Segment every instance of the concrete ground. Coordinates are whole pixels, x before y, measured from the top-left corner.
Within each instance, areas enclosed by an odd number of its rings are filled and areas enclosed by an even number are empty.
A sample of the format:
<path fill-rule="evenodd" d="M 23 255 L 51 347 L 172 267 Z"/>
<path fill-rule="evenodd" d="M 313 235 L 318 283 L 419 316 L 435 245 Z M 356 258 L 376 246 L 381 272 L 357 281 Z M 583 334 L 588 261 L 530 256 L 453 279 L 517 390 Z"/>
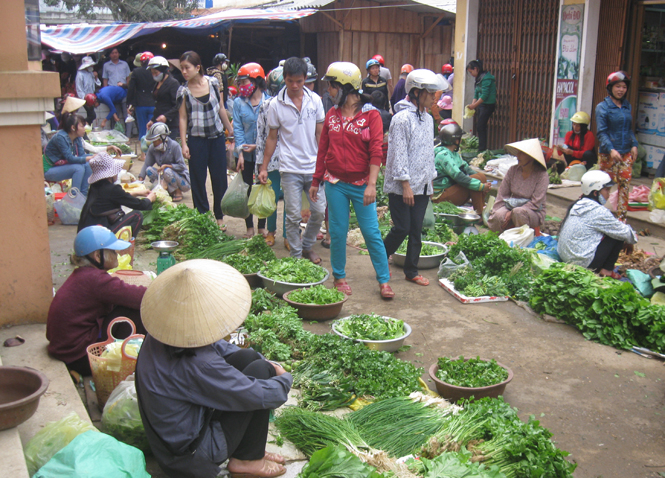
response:
<path fill-rule="evenodd" d="M 573 327 L 544 321 L 512 303 L 463 305 L 436 284 L 436 269 L 421 271 L 432 283 L 424 288 L 405 281 L 398 267 L 392 266 L 393 278 L 391 282 L 397 298 L 388 302 L 381 300 L 369 257 L 360 254 L 354 248 L 347 248 L 347 279 L 354 292 L 341 314 L 374 312 L 403 319 L 411 325 L 413 332 L 406 342 L 412 349 L 399 354 L 400 358 L 412 361 L 426 370 L 440 355 L 492 357 L 512 368 L 515 377 L 506 390 L 505 399 L 518 409 L 522 419 L 534 414 L 551 432 L 558 446 L 572 453 L 570 459 L 579 465 L 574 475 L 579 478 L 620 477 L 656 477 L 665 475 L 665 394 L 663 361 L 645 359 L 634 354 L 587 341 Z M 54 287 L 59 287 L 72 270 L 68 258 L 76 231 L 74 227 L 57 225 L 50 227 Z M 548 216 L 564 217 L 566 205 L 579 195 L 579 187 L 548 195 Z M 646 223 L 655 235 L 640 239 L 639 247 L 661 255 L 665 254 L 665 233 L 662 227 Z M 156 254 L 151 251 L 138 251 L 136 268 L 155 271 Z M 245 232 L 243 219 L 227 218 L 228 233 L 240 236 Z M 330 332 L 330 323 L 305 323 L 304 328 L 320 333 Z M 275 251 L 280 258 L 289 254 L 282 246 L 280 218 Z M 323 265 L 330 270 L 329 251 L 316 244 L 315 249 L 323 259 Z M 148 469 L 156 477 L 165 476 L 149 458 Z M 295 461 L 288 474 L 294 477 L 303 461 Z M 191 195 L 185 194 L 185 202 L 191 204 Z M 434 388 L 425 371 L 423 378 Z M 640 222 L 633 225 L 641 230 Z"/>

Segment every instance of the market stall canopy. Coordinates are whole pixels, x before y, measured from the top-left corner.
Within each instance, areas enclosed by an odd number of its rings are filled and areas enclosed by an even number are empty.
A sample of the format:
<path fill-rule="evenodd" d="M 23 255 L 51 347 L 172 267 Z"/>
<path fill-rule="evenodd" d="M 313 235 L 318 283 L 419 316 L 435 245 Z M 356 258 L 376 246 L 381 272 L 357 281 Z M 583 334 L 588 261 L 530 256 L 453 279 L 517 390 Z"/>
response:
<path fill-rule="evenodd" d="M 164 22 L 121 24 L 85 24 L 48 26 L 41 24 L 41 39 L 42 43 L 56 50 L 79 54 L 90 53 L 110 48 L 130 39 L 156 32 L 164 28 L 176 28 L 185 33 L 198 34 L 206 34 L 222 30 L 235 23 L 249 23 L 263 21 L 293 21 L 316 13 L 315 9 L 307 9 L 295 11 L 280 10 L 236 9 L 223 11 L 200 17 L 185 20 Z"/>

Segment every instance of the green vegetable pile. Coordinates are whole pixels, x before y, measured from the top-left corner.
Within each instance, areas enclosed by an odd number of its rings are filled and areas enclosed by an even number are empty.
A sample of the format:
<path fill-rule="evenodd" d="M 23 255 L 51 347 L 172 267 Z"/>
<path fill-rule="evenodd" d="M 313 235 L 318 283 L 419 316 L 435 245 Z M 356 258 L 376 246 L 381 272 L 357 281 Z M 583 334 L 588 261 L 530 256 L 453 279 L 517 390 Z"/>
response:
<path fill-rule="evenodd" d="M 288 299 L 294 302 L 302 304 L 312 304 L 321 305 L 337 303 L 345 299 L 345 294 L 335 289 L 328 289 L 323 285 L 321 284 L 313 287 L 300 289 L 294 291 L 289 294 Z"/>
<path fill-rule="evenodd" d="M 403 321 L 394 318 L 384 317 L 374 314 L 362 314 L 358 315 L 353 315 L 347 318 L 338 320 L 334 323 L 337 331 L 349 338 L 361 340 L 389 340 L 401 337 L 405 334 L 405 329 Z"/>
<path fill-rule="evenodd" d="M 438 365 L 437 378 L 453 386 L 472 388 L 485 387 L 497 384 L 502 382 L 508 378 L 508 372 L 493 359 L 489 361 L 483 361 L 478 357 L 465 360 L 462 355 L 456 360 L 446 357 L 442 357 L 438 358 Z"/>
<path fill-rule="evenodd" d="M 379 473 L 371 466 L 363 462 L 355 455 L 340 446 L 328 446 L 313 453 L 308 464 L 302 470 L 298 477 L 301 478 L 333 478 L 337 477 L 350 478 L 380 478 L 384 476 Z"/>
<path fill-rule="evenodd" d="M 306 284 L 318 282 L 325 278 L 327 271 L 322 267 L 314 264 L 310 261 L 306 259 L 299 259 L 289 257 L 278 259 L 267 262 L 260 272 L 265 277 L 276 281 L 295 284 Z"/>
<path fill-rule="evenodd" d="M 578 328 L 586 339 L 623 349 L 629 349 L 636 345 L 648 348 L 654 351 L 665 353 L 665 306 L 652 304 L 641 296 L 630 283 L 622 282 L 609 278 L 600 278 L 587 269 L 576 266 L 556 263 L 546 270 L 535 280 L 531 297 L 529 303 L 536 312 L 548 314 Z"/>
<path fill-rule="evenodd" d="M 270 261 L 276 259 L 276 255 L 271 247 L 267 245 L 265 238 L 261 235 L 256 235 L 250 239 L 246 242 L 245 249 L 247 255 L 258 259 L 262 261 Z"/>
<path fill-rule="evenodd" d="M 558 172 L 555 168 L 554 166 L 550 169 L 548 169 L 549 183 L 552 184 L 562 184 L 562 181 Z"/>
<path fill-rule="evenodd" d="M 424 458 L 407 462 L 410 469 L 424 478 L 439 478 L 443 477 L 464 478 L 506 478 L 497 465 L 487 466 L 472 460 L 473 454 L 464 448 L 458 452 L 447 452 L 442 454 L 431 460 Z"/>
<path fill-rule="evenodd" d="M 225 256 L 221 261 L 230 265 L 243 274 L 252 274 L 258 272 L 264 264 L 262 260 L 256 257 L 237 253 Z"/>
<path fill-rule="evenodd" d="M 262 288 L 258 288 L 252 291 L 252 302 L 250 310 L 250 314 L 259 314 L 265 311 L 271 311 L 277 309 L 286 305 L 286 302 L 280 298 L 277 298 L 274 294 L 267 290 Z"/>
<path fill-rule="evenodd" d="M 460 152 L 473 151 L 477 151 L 479 147 L 479 138 L 468 133 L 463 135 L 460 143 Z"/>
<path fill-rule="evenodd" d="M 433 203 L 433 209 L 435 213 L 450 214 L 457 215 L 463 213 L 462 209 L 451 203 L 447 201 L 443 201 L 445 202 Z"/>
<path fill-rule="evenodd" d="M 439 247 L 429 244 L 422 244 L 420 255 L 419 257 L 439 255 L 444 253 L 443 248 Z M 395 253 L 402 254 L 406 254 L 408 245 L 408 239 L 409 238 L 405 239 Z"/>

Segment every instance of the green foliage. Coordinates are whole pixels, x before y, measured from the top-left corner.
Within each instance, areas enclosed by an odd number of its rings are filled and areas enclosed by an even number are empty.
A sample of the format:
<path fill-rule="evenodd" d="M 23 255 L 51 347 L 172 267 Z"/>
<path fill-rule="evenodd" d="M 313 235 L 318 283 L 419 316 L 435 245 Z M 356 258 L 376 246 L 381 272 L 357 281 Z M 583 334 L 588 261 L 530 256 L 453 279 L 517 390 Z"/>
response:
<path fill-rule="evenodd" d="M 68 10 L 76 11 L 80 17 L 91 19 L 97 18 L 93 9 L 103 7 L 108 8 L 116 21 L 135 23 L 185 19 L 190 17 L 193 10 L 198 8 L 198 0 L 167 0 L 155 1 L 133 0 L 45 0 L 46 5 L 57 6 L 61 4 Z"/>
<path fill-rule="evenodd" d="M 433 209 L 435 213 L 452 214 L 456 215 L 464 212 L 460 208 L 448 201 L 444 201 L 437 203 L 433 203 Z"/>
<path fill-rule="evenodd" d="M 345 299 L 345 294 L 335 289 L 328 289 L 322 284 L 313 287 L 296 290 L 289 294 L 288 299 L 301 304 L 315 304 L 320 305 L 337 303 Z"/>
<path fill-rule="evenodd" d="M 248 256 L 258 259 L 262 261 L 268 261 L 276 259 L 275 253 L 271 247 L 267 245 L 264 237 L 260 234 L 255 236 L 246 242 L 245 250 Z"/>
<path fill-rule="evenodd" d="M 306 284 L 318 282 L 325 278 L 327 270 L 317 265 L 306 259 L 298 259 L 290 257 L 269 261 L 261 270 L 261 274 L 268 278 L 276 281 L 297 284 Z"/>
<path fill-rule="evenodd" d="M 230 265 L 243 274 L 252 274 L 258 272 L 264 264 L 262 260 L 252 256 L 248 256 L 243 254 L 235 253 L 223 257 L 222 261 Z"/>
<path fill-rule="evenodd" d="M 420 257 L 426 256 L 430 256 L 443 254 L 444 250 L 439 247 L 433 245 L 427 244 L 422 244 L 420 255 Z M 409 238 L 405 239 L 395 253 L 402 254 L 406 254 L 408 245 L 408 239 Z"/>
<path fill-rule="evenodd" d="M 337 331 L 352 339 L 369 340 L 388 340 L 402 337 L 405 333 L 404 324 L 402 320 L 380 316 L 376 314 L 356 314 L 347 318 L 336 321 L 335 326 Z"/>
<path fill-rule="evenodd" d="M 440 357 L 437 362 L 438 366 L 437 377 L 441 380 L 451 385 L 472 388 L 491 386 L 502 382 L 508 378 L 508 372 L 493 359 L 489 361 L 484 361 L 477 357 L 466 360 L 461 355 L 457 360 L 447 357 Z"/>
<path fill-rule="evenodd" d="M 250 310 L 250 314 L 259 314 L 265 311 L 271 311 L 286 305 L 286 302 L 281 299 L 276 297 L 274 294 L 267 290 L 262 288 L 258 288 L 252 291 L 252 304 Z"/>
<path fill-rule="evenodd" d="M 431 460 L 423 458 L 414 465 L 418 470 L 418 475 L 424 478 L 439 478 L 443 477 L 450 478 L 506 478 L 497 465 L 488 466 L 472 461 L 472 453 L 464 449 L 457 452 L 450 452 L 444 453 Z"/>
<path fill-rule="evenodd" d="M 334 478 L 338 477 L 351 478 L 380 478 L 383 476 L 372 467 L 361 461 L 358 457 L 341 447 L 337 446 L 328 446 L 313 453 L 308 464 L 304 467 L 299 475 L 299 478 Z"/>

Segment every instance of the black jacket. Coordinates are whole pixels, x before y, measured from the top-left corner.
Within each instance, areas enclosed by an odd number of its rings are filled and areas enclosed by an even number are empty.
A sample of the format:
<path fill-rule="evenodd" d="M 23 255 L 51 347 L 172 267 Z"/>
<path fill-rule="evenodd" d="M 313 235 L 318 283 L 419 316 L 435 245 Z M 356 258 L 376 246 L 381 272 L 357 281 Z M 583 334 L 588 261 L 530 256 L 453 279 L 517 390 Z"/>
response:
<path fill-rule="evenodd" d="M 138 198 L 133 196 L 124 190 L 121 185 L 112 183 L 105 179 L 92 183 L 90 186 L 87 198 L 82 210 L 78 227 L 78 231 L 86 227 L 93 225 L 101 225 L 108 228 L 110 225 L 108 218 L 102 214 L 115 209 L 125 206 L 132 209 L 141 210 L 150 210 L 152 207 L 152 202 L 146 198 Z"/>
<path fill-rule="evenodd" d="M 138 67 L 132 71 L 128 87 L 127 98 L 127 104 L 137 107 L 149 106 L 154 106 L 155 102 L 152 96 L 152 90 L 155 84 L 151 72 L 147 69 L 143 67 Z"/>
<path fill-rule="evenodd" d="M 157 90 L 157 83 L 153 82 L 153 96 L 156 100 L 155 109 L 153 113 L 152 120 L 154 123 L 159 115 L 164 115 L 167 119 L 166 123 L 172 132 L 179 130 L 179 106 L 176 100 L 180 83 L 170 75 L 164 81 L 161 86 Z"/>

